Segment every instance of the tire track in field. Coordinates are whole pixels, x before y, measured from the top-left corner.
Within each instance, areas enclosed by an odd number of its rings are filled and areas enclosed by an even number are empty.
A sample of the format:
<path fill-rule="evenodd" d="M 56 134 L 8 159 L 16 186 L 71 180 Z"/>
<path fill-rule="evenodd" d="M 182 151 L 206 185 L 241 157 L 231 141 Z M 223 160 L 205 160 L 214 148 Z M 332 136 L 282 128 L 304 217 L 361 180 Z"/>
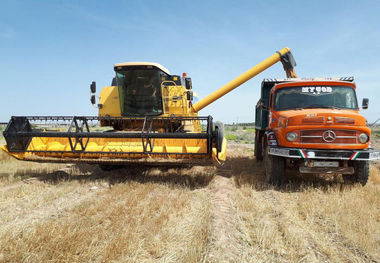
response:
<path fill-rule="evenodd" d="M 316 218 L 315 223 L 320 231 L 322 230 L 327 241 L 329 243 L 333 245 L 335 249 L 335 252 L 345 256 L 346 260 L 353 260 L 356 262 L 371 262 L 375 263 L 380 261 L 380 258 L 376 258 L 361 249 L 357 246 L 351 242 L 341 233 L 339 231 L 334 223 L 323 215 L 319 214 Z"/>
<path fill-rule="evenodd" d="M 233 178 L 228 178 L 230 175 L 230 171 L 226 169 L 218 169 L 217 174 L 211 184 L 210 190 L 212 206 L 211 205 L 212 222 L 211 220 L 209 243 L 207 251 L 208 252 L 204 260 L 207 262 L 236 262 L 242 249 L 242 243 L 238 236 L 240 236 L 237 224 L 236 209 L 234 203 L 235 196 L 234 198 L 236 188 L 232 179 Z"/>
<path fill-rule="evenodd" d="M 247 240 L 250 245 L 244 253 L 244 259 L 248 261 L 254 256 L 258 262 L 329 262 L 328 256 L 319 249 L 318 244 L 313 235 L 296 214 L 286 205 L 285 201 L 281 200 L 281 193 L 268 189 L 263 189 L 258 191 L 252 190 L 248 196 L 242 192 L 238 198 L 247 198 L 251 199 L 250 212 L 246 210 L 239 211 L 240 224 L 249 237 Z"/>
<path fill-rule="evenodd" d="M 257 209 L 264 212 L 261 219 L 259 214 L 255 222 L 259 225 L 253 227 L 261 227 L 262 229 L 255 230 L 256 236 L 253 237 L 256 248 L 261 251 L 252 253 L 264 261 L 280 260 L 282 262 L 335 262 L 339 259 L 345 262 L 379 262 L 378 260 L 350 242 L 347 238 L 338 231 L 335 224 L 322 215 L 318 216 L 313 216 L 312 221 L 305 219 L 296 209 L 297 204 L 288 193 L 283 193 L 273 190 L 264 190 L 260 191 L 253 191 L 251 196 L 257 204 Z M 271 257 L 266 257 L 271 254 Z"/>
<path fill-rule="evenodd" d="M 295 250 L 297 250 L 296 254 L 300 255 L 298 262 L 329 262 L 328 256 L 324 252 L 320 250 L 312 232 L 308 228 L 303 220 L 299 218 L 298 214 L 291 211 L 294 211 L 287 202 L 281 199 L 281 193 L 274 190 L 269 190 L 261 192 L 264 203 L 267 202 L 268 206 L 272 207 L 274 214 L 273 219 L 279 230 L 285 238 L 285 242 L 293 243 Z"/>

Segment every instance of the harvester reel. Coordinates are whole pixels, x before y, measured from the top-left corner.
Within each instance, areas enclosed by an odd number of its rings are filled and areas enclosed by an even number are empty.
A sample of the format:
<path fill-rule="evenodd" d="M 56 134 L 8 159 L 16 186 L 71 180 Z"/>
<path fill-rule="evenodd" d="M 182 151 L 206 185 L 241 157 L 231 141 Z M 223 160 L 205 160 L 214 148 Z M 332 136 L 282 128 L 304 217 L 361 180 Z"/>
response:
<path fill-rule="evenodd" d="M 29 144 L 33 136 L 29 136 L 28 133 L 32 131 L 31 125 L 30 124 L 26 117 L 12 117 L 6 129 L 3 134 L 6 140 L 8 147 L 11 151 L 18 152 L 20 152 L 25 151 Z M 21 136 L 18 135 L 19 132 L 23 132 L 27 133 Z"/>

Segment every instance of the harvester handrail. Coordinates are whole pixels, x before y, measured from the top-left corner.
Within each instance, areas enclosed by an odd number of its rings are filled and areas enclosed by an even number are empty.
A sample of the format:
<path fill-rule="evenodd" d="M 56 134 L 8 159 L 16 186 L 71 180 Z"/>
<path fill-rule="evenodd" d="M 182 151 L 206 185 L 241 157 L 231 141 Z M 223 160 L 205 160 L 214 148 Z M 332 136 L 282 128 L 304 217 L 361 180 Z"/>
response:
<path fill-rule="evenodd" d="M 164 82 L 165 84 L 168 83 L 174 83 L 173 87 L 174 86 L 177 86 L 177 84 L 173 81 L 166 80 L 161 82 L 161 86 L 165 87 L 167 86 L 163 86 Z"/>

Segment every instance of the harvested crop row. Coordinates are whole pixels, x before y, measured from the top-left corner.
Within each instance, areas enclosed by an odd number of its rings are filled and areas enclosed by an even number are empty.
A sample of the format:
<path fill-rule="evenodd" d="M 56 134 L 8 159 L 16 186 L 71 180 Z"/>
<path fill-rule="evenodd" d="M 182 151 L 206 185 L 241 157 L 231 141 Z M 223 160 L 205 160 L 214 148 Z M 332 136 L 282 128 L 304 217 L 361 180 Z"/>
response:
<path fill-rule="evenodd" d="M 154 260 L 162 259 L 168 262 L 193 262 L 201 259 L 208 238 L 209 212 L 210 203 L 206 191 L 201 189 L 192 191 L 187 185 L 174 185 L 169 182 L 162 181 L 162 184 L 128 181 L 103 190 L 99 189 L 95 190 L 100 192 L 82 200 L 70 209 L 61 210 L 53 206 L 46 212 L 49 216 L 36 221 L 25 221 L 22 228 L 8 229 L 2 233 L 0 241 L 2 260 L 7 261 L 25 261 L 32 262 L 53 261 L 57 262 L 88 261 L 99 262 L 113 260 L 131 261 Z M 77 184 L 78 188 L 85 186 Z M 36 193 L 35 198 L 42 193 Z M 55 184 L 49 187 L 57 187 Z M 75 197 L 73 190 L 71 194 Z"/>

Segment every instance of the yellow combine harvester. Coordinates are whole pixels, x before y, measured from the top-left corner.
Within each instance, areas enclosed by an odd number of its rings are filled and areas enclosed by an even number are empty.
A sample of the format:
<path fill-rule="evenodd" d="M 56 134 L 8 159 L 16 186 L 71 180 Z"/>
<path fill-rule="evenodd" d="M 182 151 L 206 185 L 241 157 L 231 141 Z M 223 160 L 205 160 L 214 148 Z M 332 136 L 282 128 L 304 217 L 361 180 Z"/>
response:
<path fill-rule="evenodd" d="M 173 75 L 162 65 L 155 63 L 127 63 L 115 64 L 114 69 L 116 74 L 111 86 L 105 87 L 101 91 L 98 106 L 99 116 L 13 116 L 3 133 L 7 144 L 1 148 L 9 154 L 18 159 L 27 161 L 48 162 L 75 162 L 109 164 L 119 164 L 133 162 L 152 162 L 207 163 L 212 160 L 221 162 L 226 160 L 226 140 L 223 135 L 223 124 L 219 122 L 213 123 L 212 116 L 204 117 L 198 116 L 199 111 L 232 90 L 279 61 L 282 62 L 288 77 L 293 77 L 295 63 L 289 48 L 284 48 L 230 82 L 205 98 L 192 105 L 193 95 L 191 80 L 185 74 L 181 76 Z M 91 85 L 91 102 L 95 104 L 96 85 L 94 81 Z M 104 127 L 112 127 L 112 131 L 99 130 L 99 126 Z"/>

